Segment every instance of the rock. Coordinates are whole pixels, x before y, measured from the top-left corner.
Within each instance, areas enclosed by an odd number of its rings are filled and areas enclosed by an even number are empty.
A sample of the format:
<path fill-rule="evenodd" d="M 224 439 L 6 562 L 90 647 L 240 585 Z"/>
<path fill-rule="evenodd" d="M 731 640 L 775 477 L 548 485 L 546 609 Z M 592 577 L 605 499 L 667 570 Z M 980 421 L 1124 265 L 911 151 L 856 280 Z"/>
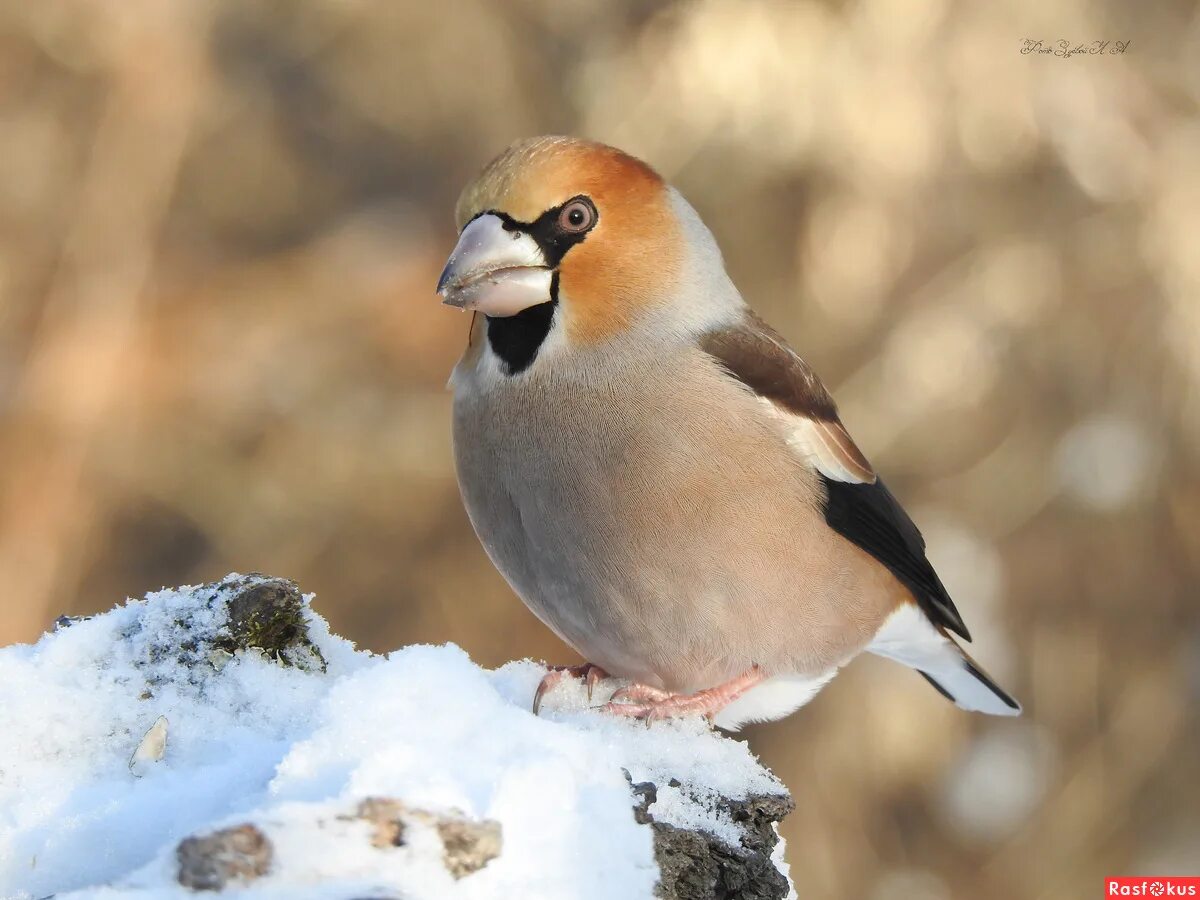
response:
<path fill-rule="evenodd" d="M 297 585 L 290 580 L 255 574 L 230 576 L 222 581 L 189 589 L 190 596 L 175 592 L 148 595 L 142 613 L 128 625 L 124 635 L 137 649 L 136 662 L 145 673 L 149 687 L 157 686 L 163 677 L 174 677 L 180 664 L 191 672 L 193 684 L 201 684 L 213 670 L 219 672 L 238 654 L 256 653 L 273 662 L 312 672 L 325 671 L 325 661 L 309 637 L 305 601 Z M 66 621 L 56 620 L 56 630 L 72 626 L 77 620 Z M 162 603 L 177 605 L 164 614 Z M 191 604 L 180 603 L 185 596 Z"/>
<path fill-rule="evenodd" d="M 447 869 L 457 880 L 483 868 L 491 860 L 498 856 L 502 847 L 501 824 L 492 820 L 475 821 L 458 818 L 442 818 L 436 826 L 444 847 L 444 861 Z"/>
<path fill-rule="evenodd" d="M 191 889 L 215 891 L 222 890 L 233 881 L 249 882 L 266 874 L 270 867 L 274 849 L 264 834 L 252 824 L 244 825 L 220 830 L 206 836 L 193 836 L 185 839 L 177 846 L 176 853 L 179 868 L 177 878 L 180 884 Z"/>
<path fill-rule="evenodd" d="M 481 869 L 500 854 L 502 847 L 502 832 L 500 824 L 492 820 L 472 820 L 460 816 L 436 813 L 409 807 L 396 799 L 372 797 L 364 800 L 359 804 L 355 816 L 373 823 L 372 844 L 379 848 L 404 846 L 407 826 L 414 823 L 434 827 L 443 843 L 443 861 L 446 868 L 454 878 L 460 879 Z"/>
<path fill-rule="evenodd" d="M 91 619 L 91 616 L 72 616 L 63 614 L 54 619 L 52 631 L 59 631 L 69 627 L 74 624 Z"/>
<path fill-rule="evenodd" d="M 635 820 L 640 824 L 651 824 L 653 820 L 648 808 L 657 801 L 657 786 L 651 782 L 642 782 L 635 784 L 631 783 L 631 788 L 634 794 L 638 799 L 633 808 Z M 627 771 L 626 778 L 631 781 Z"/>
<path fill-rule="evenodd" d="M 794 802 L 787 794 L 761 794 L 738 800 L 720 797 L 715 801 L 743 831 L 740 846 L 732 847 L 711 834 L 655 821 L 652 809 L 658 798 L 658 786 L 651 782 L 634 783 L 627 769 L 624 774 L 636 799 L 633 809 L 635 821 L 653 827 L 655 854 L 661 872 L 657 895 L 670 900 L 774 900 L 788 896 L 788 881 L 776 868 L 771 856 L 779 840 L 774 826 L 794 809 Z M 667 782 L 667 787 L 688 790 L 681 782 L 673 778 Z"/>
<path fill-rule="evenodd" d="M 787 880 L 775 866 L 771 856 L 779 839 L 773 827 L 794 809 L 794 803 L 788 795 L 756 795 L 743 800 L 723 800 L 722 804 L 736 822 L 742 825 L 744 832 L 740 847 L 732 847 L 712 835 L 702 831 L 685 829 L 653 820 L 652 809 L 635 807 L 635 818 L 649 820 L 654 831 L 655 854 L 661 873 L 656 895 L 672 900 L 781 900 L 790 892 Z M 635 793 L 641 788 L 644 797 L 646 785 L 635 785 Z"/>
<path fill-rule="evenodd" d="M 239 651 L 257 650 L 285 664 L 307 668 L 313 661 L 323 670 L 324 661 L 309 639 L 304 614 L 303 597 L 296 583 L 288 579 L 267 577 L 254 572 L 250 575 L 227 579 L 216 586 L 218 596 L 225 594 L 228 621 L 223 633 L 215 640 L 209 654 L 210 662 L 220 658 L 220 653 L 235 654 Z"/>
<path fill-rule="evenodd" d="M 380 849 L 403 846 L 405 834 L 405 823 L 404 814 L 408 809 L 398 801 L 390 798 L 369 797 L 360 803 L 354 817 L 366 820 L 373 825 L 372 845 Z"/>

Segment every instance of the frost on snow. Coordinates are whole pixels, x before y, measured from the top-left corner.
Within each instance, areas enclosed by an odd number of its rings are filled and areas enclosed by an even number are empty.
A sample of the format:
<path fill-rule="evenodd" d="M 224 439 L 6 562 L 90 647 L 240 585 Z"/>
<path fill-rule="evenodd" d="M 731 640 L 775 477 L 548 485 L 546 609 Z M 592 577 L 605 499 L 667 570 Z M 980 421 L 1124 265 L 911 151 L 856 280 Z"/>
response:
<path fill-rule="evenodd" d="M 791 807 L 785 791 L 740 742 L 714 734 L 700 721 L 662 722 L 651 727 L 593 711 L 582 686 L 564 681 L 548 696 L 540 718 L 530 714 L 530 700 L 545 668 L 528 660 L 484 671 L 455 646 L 410 646 L 384 656 L 372 655 L 333 635 L 291 581 L 233 574 L 219 584 L 159 591 L 90 619 L 63 619 L 36 644 L 0 648 L 0 898 L 194 898 L 196 890 L 230 890 L 245 898 L 392 896 L 411 898 L 621 898 L 723 896 L 753 887 L 752 897 L 781 897 L 790 890 L 773 826 Z"/>

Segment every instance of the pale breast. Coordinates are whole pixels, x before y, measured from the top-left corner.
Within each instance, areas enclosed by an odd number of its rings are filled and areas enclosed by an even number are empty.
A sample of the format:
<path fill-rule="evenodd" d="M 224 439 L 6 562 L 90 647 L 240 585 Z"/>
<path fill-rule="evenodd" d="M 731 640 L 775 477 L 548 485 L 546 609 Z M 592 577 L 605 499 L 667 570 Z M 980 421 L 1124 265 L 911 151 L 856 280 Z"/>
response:
<path fill-rule="evenodd" d="M 465 505 L 484 547 L 518 594 L 543 621 L 584 656 L 612 672 L 676 690 L 694 690 L 730 678 L 755 664 L 780 672 L 822 672 L 860 650 L 892 605 L 893 582 L 863 554 L 824 525 L 819 479 L 790 451 L 778 424 L 749 392 L 723 374 L 706 354 L 692 349 L 676 357 L 610 367 L 606 374 L 583 378 L 457 379 L 455 403 L 455 456 Z"/>

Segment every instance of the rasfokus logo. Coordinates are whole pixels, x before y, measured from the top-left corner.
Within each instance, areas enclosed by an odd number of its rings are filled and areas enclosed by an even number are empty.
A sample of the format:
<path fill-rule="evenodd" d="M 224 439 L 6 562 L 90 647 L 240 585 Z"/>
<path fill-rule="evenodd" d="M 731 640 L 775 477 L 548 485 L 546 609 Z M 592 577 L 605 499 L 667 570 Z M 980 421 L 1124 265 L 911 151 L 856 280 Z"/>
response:
<path fill-rule="evenodd" d="M 1200 897 L 1200 877 L 1153 876 L 1133 876 L 1131 877 L 1110 877 L 1106 879 L 1105 897 Z"/>

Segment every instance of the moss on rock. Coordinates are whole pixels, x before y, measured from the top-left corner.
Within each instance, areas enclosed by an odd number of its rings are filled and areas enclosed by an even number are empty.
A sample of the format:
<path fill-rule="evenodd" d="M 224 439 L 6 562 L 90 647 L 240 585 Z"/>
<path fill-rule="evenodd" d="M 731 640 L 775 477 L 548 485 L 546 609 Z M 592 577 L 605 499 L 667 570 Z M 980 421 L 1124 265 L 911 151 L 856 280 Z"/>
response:
<path fill-rule="evenodd" d="M 253 574 L 229 578 L 217 585 L 217 597 L 224 596 L 229 619 L 213 644 L 214 650 L 235 654 L 239 651 L 257 650 L 286 665 L 324 669 L 324 661 L 319 651 L 309 639 L 303 597 L 296 583 L 288 579 Z"/>

